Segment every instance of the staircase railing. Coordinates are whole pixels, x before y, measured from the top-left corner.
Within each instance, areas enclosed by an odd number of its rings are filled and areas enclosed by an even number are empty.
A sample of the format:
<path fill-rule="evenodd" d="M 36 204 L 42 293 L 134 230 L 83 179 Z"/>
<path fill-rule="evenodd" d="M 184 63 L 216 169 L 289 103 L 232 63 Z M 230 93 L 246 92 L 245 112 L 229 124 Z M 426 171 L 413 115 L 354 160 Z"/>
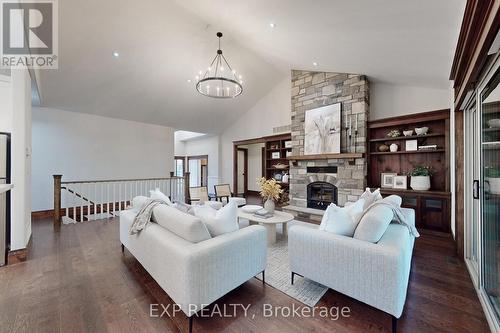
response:
<path fill-rule="evenodd" d="M 118 179 L 112 180 L 106 180 L 62 181 L 62 175 L 53 175 L 54 183 L 54 219 L 53 223 L 55 231 L 59 231 L 62 223 L 66 224 L 113 217 L 118 216 L 120 212 L 130 206 L 133 197 L 140 195 L 149 196 L 149 191 L 158 188 L 174 201 L 189 202 L 189 172 L 185 172 L 184 177 L 175 177 L 172 171 L 169 178 Z"/>

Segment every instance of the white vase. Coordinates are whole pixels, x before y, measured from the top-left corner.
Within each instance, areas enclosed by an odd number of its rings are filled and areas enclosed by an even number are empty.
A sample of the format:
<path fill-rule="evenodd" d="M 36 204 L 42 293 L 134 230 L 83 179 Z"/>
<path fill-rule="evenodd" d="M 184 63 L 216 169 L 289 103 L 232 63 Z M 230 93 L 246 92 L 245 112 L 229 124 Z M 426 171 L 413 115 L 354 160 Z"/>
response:
<path fill-rule="evenodd" d="M 275 203 L 273 199 L 269 198 L 265 201 L 264 206 L 264 207 L 269 213 L 273 214 L 275 209 Z"/>
<path fill-rule="evenodd" d="M 284 183 L 288 183 L 289 179 L 289 175 L 286 173 L 285 173 L 282 178 L 282 182 Z"/>
<path fill-rule="evenodd" d="M 492 178 L 488 177 L 484 179 L 489 183 L 489 189 L 490 193 L 495 194 L 500 194 L 500 178 Z"/>
<path fill-rule="evenodd" d="M 398 145 L 393 143 L 393 144 L 390 145 L 390 151 L 393 152 L 397 152 L 399 147 L 398 146 Z"/>
<path fill-rule="evenodd" d="M 430 176 L 411 176 L 411 180 L 410 185 L 413 190 L 421 191 L 425 191 L 430 189 L 431 186 L 430 181 Z"/>

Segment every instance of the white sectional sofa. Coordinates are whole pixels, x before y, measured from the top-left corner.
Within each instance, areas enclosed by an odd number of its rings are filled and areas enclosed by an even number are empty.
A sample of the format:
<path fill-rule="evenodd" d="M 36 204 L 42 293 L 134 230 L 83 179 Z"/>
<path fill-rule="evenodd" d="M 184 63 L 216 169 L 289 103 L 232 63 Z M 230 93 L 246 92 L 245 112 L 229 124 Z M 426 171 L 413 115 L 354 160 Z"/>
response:
<path fill-rule="evenodd" d="M 161 204 L 161 214 L 157 211 L 160 206 L 155 207 L 153 217 L 158 223 L 151 222 L 139 234 L 129 235 L 129 229 L 137 213 L 132 210 L 122 211 L 120 215 L 120 241 L 131 253 L 189 318 L 189 330 L 192 330 L 192 316 L 198 311 L 260 273 L 264 275 L 267 246 L 266 230 L 260 226 L 252 226 L 212 238 L 210 234 L 204 235 L 203 224 L 198 218 Z M 175 233 L 163 227 L 171 224 Z"/>
<path fill-rule="evenodd" d="M 372 243 L 345 236 L 338 235 L 313 228 L 297 225 L 291 227 L 289 231 L 289 248 L 290 266 L 292 273 L 292 283 L 296 274 L 310 279 L 390 314 L 393 316 L 393 331 L 396 330 L 397 318 L 401 317 L 406 298 L 414 241 L 407 227 L 396 223 L 391 223 L 378 243 Z M 402 208 L 403 212 L 411 223 L 415 223 L 415 210 Z"/>

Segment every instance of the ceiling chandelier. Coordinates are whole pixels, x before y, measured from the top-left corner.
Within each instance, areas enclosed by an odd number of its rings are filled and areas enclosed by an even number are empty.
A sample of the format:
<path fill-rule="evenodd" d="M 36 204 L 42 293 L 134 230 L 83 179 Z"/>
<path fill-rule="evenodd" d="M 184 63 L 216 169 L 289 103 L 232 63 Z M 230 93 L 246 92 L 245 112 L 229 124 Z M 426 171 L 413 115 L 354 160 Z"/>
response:
<path fill-rule="evenodd" d="M 198 76 L 196 76 L 197 83 L 196 88 L 199 93 L 205 96 L 216 98 L 234 98 L 240 95 L 243 91 L 242 84 L 243 83 L 241 75 L 236 76 L 236 71 L 232 69 L 224 56 L 220 47 L 220 40 L 223 35 L 220 31 L 216 34 L 219 39 L 219 47 L 216 55 L 205 73 L 200 71 Z"/>

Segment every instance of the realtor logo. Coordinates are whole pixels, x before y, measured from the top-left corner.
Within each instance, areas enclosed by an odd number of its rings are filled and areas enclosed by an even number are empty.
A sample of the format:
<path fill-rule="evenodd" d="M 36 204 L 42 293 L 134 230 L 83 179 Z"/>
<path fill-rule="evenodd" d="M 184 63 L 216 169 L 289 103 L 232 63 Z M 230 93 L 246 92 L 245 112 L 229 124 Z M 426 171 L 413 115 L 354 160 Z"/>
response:
<path fill-rule="evenodd" d="M 9 0 L 1 0 L 1 12 L 2 24 L 1 41 L 2 51 L 0 67 L 24 67 L 46 69 L 52 69 L 57 68 L 57 53 L 58 49 L 57 32 L 57 4 L 56 0 L 33 0 L 29 1 Z"/>

